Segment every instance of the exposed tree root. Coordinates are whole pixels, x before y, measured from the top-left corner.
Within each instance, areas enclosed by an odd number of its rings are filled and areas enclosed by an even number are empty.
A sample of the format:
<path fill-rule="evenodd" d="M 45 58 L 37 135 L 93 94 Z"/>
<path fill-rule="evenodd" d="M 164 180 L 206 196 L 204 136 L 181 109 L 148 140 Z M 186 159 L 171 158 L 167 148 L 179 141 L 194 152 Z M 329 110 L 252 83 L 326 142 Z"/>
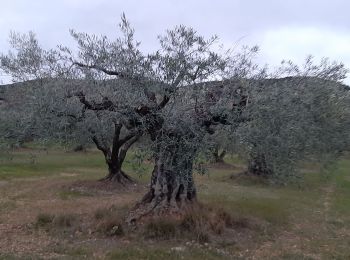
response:
<path fill-rule="evenodd" d="M 134 179 L 127 175 L 122 171 L 118 171 L 115 173 L 110 173 L 105 177 L 99 180 L 99 181 L 109 183 L 122 184 L 120 185 L 126 186 L 135 184 L 136 182 Z"/>
<path fill-rule="evenodd" d="M 197 205 L 197 201 L 196 198 L 190 199 L 184 199 L 180 200 L 172 199 L 168 200 L 165 196 L 164 198 L 152 196 L 149 191 L 140 202 L 136 204 L 134 208 L 130 211 L 125 221 L 129 224 L 134 224 L 137 222 L 142 222 L 146 219 L 163 217 L 180 218 L 189 210 Z"/>

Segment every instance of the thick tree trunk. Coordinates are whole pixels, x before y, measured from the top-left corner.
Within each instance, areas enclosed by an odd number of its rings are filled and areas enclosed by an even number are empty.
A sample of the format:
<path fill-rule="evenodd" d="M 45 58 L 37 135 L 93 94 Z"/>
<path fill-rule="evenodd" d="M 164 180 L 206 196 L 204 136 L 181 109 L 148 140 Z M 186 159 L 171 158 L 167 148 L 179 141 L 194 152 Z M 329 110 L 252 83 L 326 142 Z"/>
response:
<path fill-rule="evenodd" d="M 134 183 L 134 180 L 122 171 L 121 166 L 123 166 L 118 164 L 118 163 L 108 163 L 108 175 L 102 179 L 101 180 L 101 181 L 114 182 L 124 185 L 126 185 Z"/>
<path fill-rule="evenodd" d="M 162 213 L 161 211 L 170 209 L 176 211 L 187 204 L 196 201 L 196 191 L 193 179 L 192 172 L 192 165 L 188 165 L 188 168 L 179 173 L 174 172 L 170 170 L 166 170 L 162 164 L 157 163 L 154 168 L 151 180 L 150 189 L 147 194 L 143 197 L 142 203 L 149 204 L 151 209 L 154 211 L 158 211 Z"/>
<path fill-rule="evenodd" d="M 173 150 L 169 151 L 169 150 L 160 152 L 155 161 L 155 165 L 152 174 L 149 190 L 142 199 L 131 212 L 127 220 L 130 223 L 145 217 L 163 216 L 170 215 L 174 216 L 183 214 L 185 209 L 192 206 L 196 202 L 196 190 L 193 178 L 193 167 L 194 151 L 190 149 L 186 150 L 182 148 L 177 147 Z"/>
<path fill-rule="evenodd" d="M 226 151 L 224 150 L 222 150 L 220 154 L 219 149 L 217 146 L 213 148 L 213 153 L 212 151 L 213 158 L 213 162 L 216 163 L 222 163 L 224 162 L 224 158 L 226 154 Z"/>

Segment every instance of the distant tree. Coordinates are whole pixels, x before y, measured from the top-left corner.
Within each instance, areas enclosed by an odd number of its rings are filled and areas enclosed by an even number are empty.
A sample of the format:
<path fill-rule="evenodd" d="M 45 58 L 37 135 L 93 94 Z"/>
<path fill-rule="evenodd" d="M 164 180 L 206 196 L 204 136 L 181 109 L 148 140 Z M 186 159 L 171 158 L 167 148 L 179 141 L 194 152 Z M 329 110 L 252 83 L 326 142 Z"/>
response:
<path fill-rule="evenodd" d="M 220 151 L 220 147 L 219 145 L 215 145 L 213 148 L 212 152 L 213 158 L 213 162 L 219 163 L 223 163 L 224 162 L 224 158 L 227 152 L 225 149 L 221 149 Z"/>
<path fill-rule="evenodd" d="M 230 137 L 230 133 L 224 129 L 220 129 L 220 127 L 218 127 L 214 134 L 210 135 L 207 136 L 204 141 L 207 142 L 208 149 L 209 150 L 204 152 L 204 154 L 206 158 L 209 162 L 216 163 L 223 163 L 224 161 L 224 157 L 226 156 L 227 152 L 227 148 L 231 148 L 230 143 L 232 146 L 232 143 L 226 140 Z"/>
<path fill-rule="evenodd" d="M 257 85 L 253 90 L 250 104 L 245 111 L 251 119 L 245 124 L 240 126 L 238 131 L 248 157 L 248 172 L 252 174 L 267 177 L 274 181 L 285 182 L 290 178 L 297 177 L 297 165 L 301 160 L 317 158 L 326 155 L 339 155 L 350 147 L 350 136 L 347 130 L 350 126 L 350 88 L 339 83 L 345 76 L 347 72 L 341 64 L 331 63 L 324 59 L 319 65 L 314 64 L 310 56 L 302 69 L 292 64 L 282 67 L 283 74 L 288 73 L 291 77 L 268 79 L 259 81 Z"/>
<path fill-rule="evenodd" d="M 29 98 L 31 93 L 27 84 L 20 84 L 15 86 L 9 85 L 4 85 L 0 86 L 0 98 L 3 102 L 0 102 L 0 141 L 1 139 L 0 146 L 3 147 L 20 147 L 26 142 L 31 141 L 33 137 L 31 131 L 32 126 L 29 114 L 23 112 L 28 110 L 24 100 Z"/>

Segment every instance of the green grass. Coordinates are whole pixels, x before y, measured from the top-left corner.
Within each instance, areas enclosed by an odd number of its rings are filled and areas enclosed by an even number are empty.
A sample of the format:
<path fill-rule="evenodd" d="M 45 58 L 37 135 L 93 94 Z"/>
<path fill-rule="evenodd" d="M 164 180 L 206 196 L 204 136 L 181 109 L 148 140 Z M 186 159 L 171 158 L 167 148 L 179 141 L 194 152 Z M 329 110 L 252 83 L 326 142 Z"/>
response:
<path fill-rule="evenodd" d="M 5 213 L 9 212 L 17 207 L 16 202 L 12 200 L 7 200 L 9 201 L 0 201 L 0 213 Z"/>
<path fill-rule="evenodd" d="M 14 254 L 4 254 L 0 253 L 0 260 L 38 260 L 43 259 L 37 256 L 18 256 Z"/>
<path fill-rule="evenodd" d="M 54 175 L 60 172 L 67 171 L 71 171 L 76 167 L 81 167 L 100 170 L 104 164 L 102 156 L 98 152 L 82 153 L 74 153 L 54 150 L 49 152 L 41 151 L 36 151 L 32 153 L 28 153 L 28 151 L 22 151 L 12 152 L 11 154 L 1 153 L 0 156 L 0 179 L 5 179 L 22 178 Z"/>
<path fill-rule="evenodd" d="M 100 151 L 77 152 L 67 152 L 60 150 L 50 150 L 46 151 L 40 150 L 21 150 L 23 151 L 0 152 L 0 180 L 5 180 L 17 178 L 23 178 L 49 176 L 54 176 L 60 173 L 74 173 L 88 178 L 93 176 L 96 178 L 102 178 L 107 172 L 107 168 L 103 156 Z M 131 160 L 132 154 L 130 151 L 124 163 L 123 168 L 127 173 L 131 173 L 132 177 L 142 182 L 147 182 L 149 178 L 149 173 L 152 166 L 151 164 L 144 164 L 142 173 L 136 174 Z"/>
<path fill-rule="evenodd" d="M 63 200 L 73 199 L 81 197 L 92 196 L 93 196 L 93 194 L 88 192 L 79 191 L 73 190 L 63 190 L 58 193 L 58 196 Z"/>
<path fill-rule="evenodd" d="M 350 169 L 350 160 L 340 160 L 337 170 L 337 174 L 331 177 L 334 181 L 335 188 L 338 192 L 334 195 L 332 203 L 331 211 L 333 214 L 334 218 L 338 219 L 340 218 L 346 222 L 350 225 L 350 173 L 349 175 Z"/>
<path fill-rule="evenodd" d="M 162 243 L 154 238 L 148 238 L 143 234 L 136 238 L 126 230 L 123 236 L 106 236 L 102 242 L 106 259 L 227 259 L 242 254 L 249 259 L 251 250 L 269 245 L 265 251 L 278 252 L 270 259 L 310 259 L 314 258 L 327 259 L 347 259 L 350 255 L 350 159 L 344 158 L 337 163 L 337 167 L 332 168 L 326 173 L 320 173 L 318 164 L 305 162 L 304 178 L 301 182 L 284 186 L 276 186 L 256 181 L 231 179 L 230 175 L 239 173 L 244 167 L 242 160 L 235 156 L 226 160 L 238 167 L 212 167 L 208 169 L 208 175 L 195 175 L 199 201 L 215 208 L 222 208 L 236 219 L 248 219 L 248 223 L 257 223 L 257 227 L 242 232 L 248 232 L 250 237 L 243 242 L 236 240 L 237 245 L 218 246 L 222 241 L 211 247 L 184 246 L 186 241 L 173 237 L 174 230 L 170 226 L 155 227 L 151 230 L 154 234 L 165 233 L 169 243 Z M 87 216 L 84 212 L 74 213 L 74 203 L 85 202 L 97 198 L 101 201 L 118 199 L 118 195 L 104 195 L 62 188 L 62 181 L 69 186 L 70 182 L 87 179 L 96 180 L 104 176 L 107 171 L 103 156 L 99 151 L 77 152 L 66 152 L 55 148 L 47 151 L 25 149 L 18 151 L 0 152 L 0 223 L 4 223 L 6 215 L 17 211 L 28 202 L 35 204 L 35 199 L 46 200 L 45 196 L 50 195 L 51 202 L 70 207 L 75 217 L 63 215 L 59 217 L 54 212 L 55 221 L 50 218 L 51 214 L 40 216 L 39 207 L 36 214 L 38 223 L 44 223 L 43 226 L 64 229 L 67 234 L 61 238 L 66 239 L 72 235 L 70 226 L 90 218 L 102 231 L 97 233 L 100 239 L 118 223 L 122 217 L 114 218 L 113 213 L 124 214 L 133 206 L 123 202 L 112 208 L 110 204 L 105 204 L 98 210 Z M 90 257 L 99 247 L 96 241 L 81 245 L 74 239 L 57 244 L 56 249 L 68 259 Z M 153 163 L 142 163 L 143 174 L 136 174 L 131 151 L 124 165 L 124 171 L 129 174 L 141 184 L 148 184 Z M 32 185 L 46 179 L 50 184 L 47 189 L 25 189 L 28 182 Z M 0 259 L 21 259 L 16 256 L 0 254 Z M 228 257 L 219 250 L 226 249 L 233 254 Z M 140 199 L 142 194 L 126 194 Z M 130 241 L 126 244 L 118 244 L 121 239 Z M 54 236 L 56 232 L 49 232 L 50 236 Z M 146 239 L 155 240 L 158 242 L 150 242 Z M 88 233 L 83 228 L 83 234 Z M 46 190 L 47 194 L 40 194 Z M 127 205 L 128 209 L 121 207 Z M 41 212 L 47 212 L 41 208 Z M 83 216 L 84 220 L 79 219 Z"/>

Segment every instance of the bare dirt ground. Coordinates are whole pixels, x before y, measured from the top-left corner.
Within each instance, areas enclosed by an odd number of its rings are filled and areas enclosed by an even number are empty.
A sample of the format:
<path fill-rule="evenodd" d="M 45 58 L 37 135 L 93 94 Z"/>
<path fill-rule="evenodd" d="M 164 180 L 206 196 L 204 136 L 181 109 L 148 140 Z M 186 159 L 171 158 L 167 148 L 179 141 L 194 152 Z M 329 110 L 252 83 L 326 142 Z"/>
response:
<path fill-rule="evenodd" d="M 91 219 L 98 208 L 107 208 L 113 205 L 119 208 L 127 207 L 135 203 L 137 198 L 141 196 L 143 189 L 135 190 L 131 192 L 115 191 L 110 191 L 103 189 L 98 191 L 86 185 L 86 194 L 83 193 L 84 189 L 74 194 L 76 187 L 83 187 L 80 182 L 73 182 L 69 180 L 39 178 L 34 180 L 17 180 L 11 183 L 6 187 L 7 191 L 7 198 L 1 200 L 1 204 L 10 205 L 6 211 L 1 214 L 0 223 L 0 252 L 22 256 L 26 256 L 29 252 L 41 257 L 48 258 L 59 256 L 59 254 L 54 252 L 49 252 L 56 246 L 62 242 L 60 237 L 50 236 L 47 232 L 37 231 L 33 226 L 39 213 L 44 213 L 58 215 L 66 215 L 72 214 L 78 217 L 80 223 L 84 223 L 88 230 Z M 94 234 L 84 238 L 85 243 L 95 240 Z M 66 191 L 71 198 L 62 198 Z M 79 237 L 79 233 L 72 234 L 72 240 L 75 236 Z M 70 238 L 66 243 L 71 243 Z M 93 231 L 86 230 L 88 233 Z M 77 241 L 79 244 L 83 241 Z"/>
<path fill-rule="evenodd" d="M 243 171 L 240 166 L 210 166 L 208 175 L 195 175 L 200 201 L 211 207 L 223 209 L 232 215 L 234 219 L 241 221 L 232 228 L 203 241 L 187 237 L 156 238 L 148 236 L 143 229 L 124 228 L 123 234 L 112 235 L 104 230 L 105 220 L 112 217 L 112 221 L 122 221 L 129 209 L 140 199 L 147 189 L 148 176 L 138 179 L 138 185 L 124 189 L 102 184 L 96 181 L 103 173 L 103 167 L 89 168 L 77 165 L 48 174 L 20 176 L 16 173 L 16 178 L 8 178 L 9 164 L 0 165 L 0 173 L 7 177 L 0 180 L 0 259 L 350 259 L 350 212 L 347 198 L 349 194 L 349 162 L 345 160 L 334 178 L 325 180 L 313 177 L 300 187 L 277 187 L 254 183 L 242 183 L 229 177 Z M 112 229 L 118 225 L 112 222 Z"/>

